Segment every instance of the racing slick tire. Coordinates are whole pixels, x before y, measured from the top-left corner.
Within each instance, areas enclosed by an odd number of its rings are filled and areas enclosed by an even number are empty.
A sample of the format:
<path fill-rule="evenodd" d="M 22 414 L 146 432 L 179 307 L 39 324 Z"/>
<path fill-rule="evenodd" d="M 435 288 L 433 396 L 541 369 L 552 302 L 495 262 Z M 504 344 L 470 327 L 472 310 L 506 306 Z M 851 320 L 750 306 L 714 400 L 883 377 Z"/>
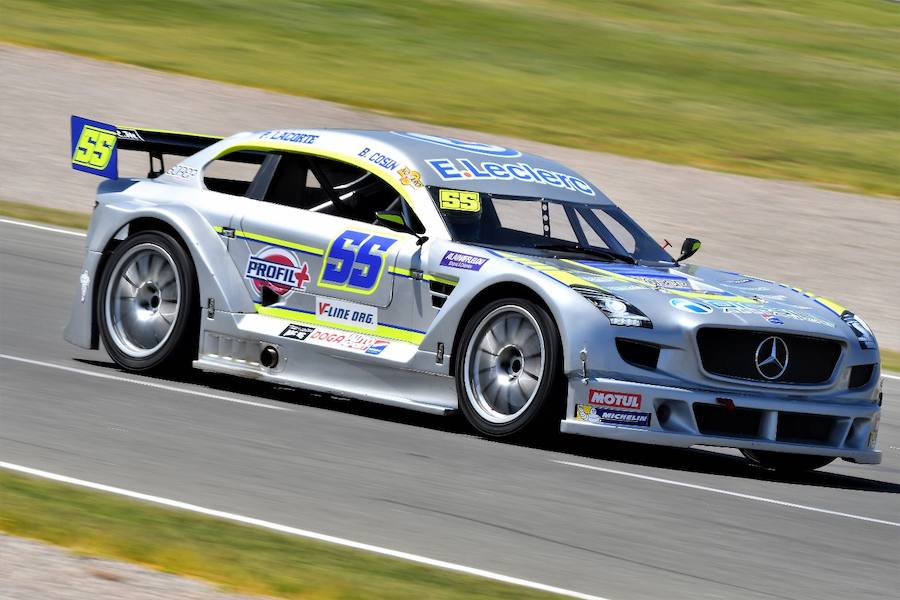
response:
<path fill-rule="evenodd" d="M 493 301 L 477 311 L 469 321 L 460 339 L 455 368 L 459 406 L 467 421 L 480 433 L 489 437 L 502 437 L 541 433 L 548 434 L 559 424 L 565 405 L 565 388 L 561 370 L 561 351 L 557 326 L 545 309 L 529 300 L 507 298 Z"/>
<path fill-rule="evenodd" d="M 769 451 L 741 449 L 741 453 L 752 463 L 762 467 L 784 472 L 796 472 L 811 471 L 825 466 L 834 461 L 834 457 L 785 453 Z"/>
<path fill-rule="evenodd" d="M 128 238 L 117 247 L 105 265 L 97 291 L 96 316 L 100 335 L 106 350 L 115 363 L 128 370 L 143 371 L 162 369 L 187 369 L 196 352 L 198 337 L 197 283 L 193 262 L 183 247 L 171 236 L 162 232 L 144 232 Z"/>

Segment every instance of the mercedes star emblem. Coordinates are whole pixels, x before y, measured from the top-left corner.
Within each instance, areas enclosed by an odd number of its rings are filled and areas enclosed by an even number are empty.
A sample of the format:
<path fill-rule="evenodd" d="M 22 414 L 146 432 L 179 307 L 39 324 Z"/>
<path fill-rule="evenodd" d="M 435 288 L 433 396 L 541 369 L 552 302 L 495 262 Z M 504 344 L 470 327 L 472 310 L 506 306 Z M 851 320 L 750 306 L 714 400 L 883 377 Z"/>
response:
<path fill-rule="evenodd" d="M 780 378 L 786 371 L 789 361 L 789 354 L 787 345 L 782 338 L 775 336 L 770 336 L 762 341 L 757 347 L 755 355 L 755 360 L 756 368 L 762 377 L 768 380 L 774 380 Z"/>

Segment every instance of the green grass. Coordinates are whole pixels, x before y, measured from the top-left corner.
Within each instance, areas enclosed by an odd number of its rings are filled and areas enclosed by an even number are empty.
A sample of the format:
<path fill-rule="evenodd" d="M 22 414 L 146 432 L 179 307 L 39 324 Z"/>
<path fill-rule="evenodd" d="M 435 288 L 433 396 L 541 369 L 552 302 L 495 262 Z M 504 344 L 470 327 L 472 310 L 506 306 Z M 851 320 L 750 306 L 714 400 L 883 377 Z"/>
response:
<path fill-rule="evenodd" d="M 164 3 L 5 0 L 0 39 L 350 104 L 413 119 L 536 139 L 569 146 L 755 175 L 812 181 L 834 188 L 897 196 L 900 147 L 900 11 L 895 3 L 878 0 L 527 0 L 424 0 L 410 4 L 381 0 L 237 1 L 182 0 Z M 166 122 L 141 125 L 166 127 Z"/>
<path fill-rule="evenodd" d="M 550 599 L 558 596 L 327 544 L 170 509 L 0 470 L 0 529 L 10 534 L 37 539 L 66 547 L 82 554 L 125 560 L 170 573 L 204 579 L 234 591 L 308 600 L 346 600 L 367 598 L 458 600 L 471 599 Z"/>
<path fill-rule="evenodd" d="M 90 214 L 56 209 L 24 203 L 0 200 L 0 216 L 8 217 L 21 220 L 40 222 L 55 225 L 80 229 L 87 229 L 91 216 Z"/>
<path fill-rule="evenodd" d="M 882 369 L 896 372 L 900 372 L 900 352 L 893 350 L 884 348 L 880 348 L 881 362 Z"/>

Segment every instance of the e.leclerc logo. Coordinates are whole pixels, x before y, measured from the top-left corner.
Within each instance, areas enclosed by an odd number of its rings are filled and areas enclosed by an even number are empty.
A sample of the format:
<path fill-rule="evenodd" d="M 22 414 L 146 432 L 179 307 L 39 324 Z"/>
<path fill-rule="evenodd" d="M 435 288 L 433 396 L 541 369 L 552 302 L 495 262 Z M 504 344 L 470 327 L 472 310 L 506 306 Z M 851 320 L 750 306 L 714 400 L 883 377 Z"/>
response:
<path fill-rule="evenodd" d="M 246 270 L 245 277 L 250 280 L 255 289 L 261 293 L 263 287 L 268 287 L 279 295 L 284 295 L 294 290 L 304 291 L 310 279 L 308 263 L 301 262 L 291 253 L 278 248 L 268 248 L 249 258 Z"/>

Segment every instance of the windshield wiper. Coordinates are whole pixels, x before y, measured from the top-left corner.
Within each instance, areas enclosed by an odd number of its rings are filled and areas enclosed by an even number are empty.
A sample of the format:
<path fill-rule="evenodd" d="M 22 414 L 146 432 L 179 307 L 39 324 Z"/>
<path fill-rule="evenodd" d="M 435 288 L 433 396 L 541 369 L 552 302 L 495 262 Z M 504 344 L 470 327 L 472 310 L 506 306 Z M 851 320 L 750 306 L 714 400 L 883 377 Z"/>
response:
<path fill-rule="evenodd" d="M 631 264 L 637 264 L 636 259 L 628 254 L 622 254 L 611 250 L 592 247 L 587 247 L 574 243 L 553 243 L 549 244 L 537 244 L 532 247 L 544 250 L 557 250 L 584 254 L 615 261 L 617 260 Z"/>

